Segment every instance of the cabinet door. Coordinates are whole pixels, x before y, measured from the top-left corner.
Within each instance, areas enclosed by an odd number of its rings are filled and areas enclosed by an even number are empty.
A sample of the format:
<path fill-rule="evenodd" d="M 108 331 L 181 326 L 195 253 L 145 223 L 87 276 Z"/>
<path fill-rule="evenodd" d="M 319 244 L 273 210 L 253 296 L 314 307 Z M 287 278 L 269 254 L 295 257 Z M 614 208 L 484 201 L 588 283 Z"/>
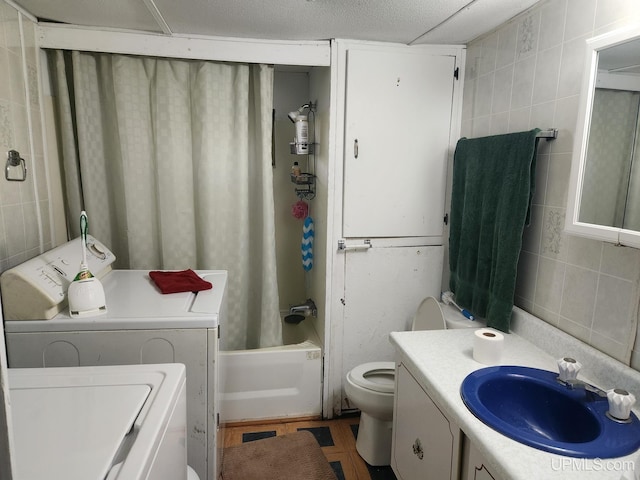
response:
<path fill-rule="evenodd" d="M 460 448 L 460 429 L 450 422 L 402 364 L 396 370 L 396 396 L 394 408 L 393 440 L 392 447 L 392 467 L 399 480 L 441 480 L 458 478 L 458 463 Z"/>
<path fill-rule="evenodd" d="M 498 480 L 498 478 L 488 470 L 484 458 L 471 442 L 468 437 L 465 436 L 463 442 L 463 452 L 462 471 L 461 480 Z"/>
<path fill-rule="evenodd" d="M 387 337 L 391 331 L 407 331 L 418 306 L 426 296 L 439 296 L 443 263 L 443 246 L 419 246 L 417 247 L 375 247 L 368 250 L 347 251 L 345 262 L 344 320 L 342 336 L 343 340 L 342 355 L 342 378 L 355 366 L 366 362 L 381 361 L 393 361 L 395 352 Z M 350 408 L 343 396 L 342 408 Z"/>
<path fill-rule="evenodd" d="M 446 169 L 449 147 L 455 62 L 455 56 L 428 55 L 423 52 L 385 52 L 351 49 L 347 53 L 346 113 L 345 122 L 343 235 L 348 238 L 371 237 L 441 236 L 443 231 Z"/>

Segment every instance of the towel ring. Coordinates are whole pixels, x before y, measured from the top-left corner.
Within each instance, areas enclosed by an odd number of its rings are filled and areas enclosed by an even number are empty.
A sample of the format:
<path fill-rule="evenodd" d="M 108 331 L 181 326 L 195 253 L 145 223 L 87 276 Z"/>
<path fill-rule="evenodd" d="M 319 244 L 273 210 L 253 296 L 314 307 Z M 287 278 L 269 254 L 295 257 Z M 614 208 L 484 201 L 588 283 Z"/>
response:
<path fill-rule="evenodd" d="M 9 150 L 6 164 L 5 173 L 5 177 L 7 181 L 25 181 L 27 174 L 27 169 L 26 164 L 24 159 L 20 157 L 20 153 L 15 150 Z M 22 177 L 14 178 L 10 177 L 10 171 L 11 167 L 18 167 L 19 165 L 21 168 Z"/>

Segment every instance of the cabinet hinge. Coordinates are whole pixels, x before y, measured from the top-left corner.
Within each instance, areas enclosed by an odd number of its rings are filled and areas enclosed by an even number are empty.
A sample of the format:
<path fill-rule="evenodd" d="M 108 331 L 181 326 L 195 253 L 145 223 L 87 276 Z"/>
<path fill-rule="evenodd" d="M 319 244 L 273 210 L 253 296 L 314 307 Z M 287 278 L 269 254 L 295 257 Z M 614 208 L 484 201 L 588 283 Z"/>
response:
<path fill-rule="evenodd" d="M 444 216 L 443 220 L 445 225 L 448 225 L 449 217 L 448 213 L 447 212 Z"/>
<path fill-rule="evenodd" d="M 459 77 L 459 67 L 456 67 L 454 71 L 454 78 L 457 80 Z"/>

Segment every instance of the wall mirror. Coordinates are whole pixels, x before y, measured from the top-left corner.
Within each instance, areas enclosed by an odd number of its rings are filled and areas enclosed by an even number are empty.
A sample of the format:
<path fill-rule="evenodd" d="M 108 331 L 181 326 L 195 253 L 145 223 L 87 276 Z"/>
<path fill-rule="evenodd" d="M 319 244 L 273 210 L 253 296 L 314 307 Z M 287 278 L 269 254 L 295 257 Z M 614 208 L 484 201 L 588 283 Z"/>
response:
<path fill-rule="evenodd" d="M 587 40 L 585 70 L 578 117 L 566 219 L 566 229 L 567 233 L 640 248 L 640 25 L 618 30 Z"/>

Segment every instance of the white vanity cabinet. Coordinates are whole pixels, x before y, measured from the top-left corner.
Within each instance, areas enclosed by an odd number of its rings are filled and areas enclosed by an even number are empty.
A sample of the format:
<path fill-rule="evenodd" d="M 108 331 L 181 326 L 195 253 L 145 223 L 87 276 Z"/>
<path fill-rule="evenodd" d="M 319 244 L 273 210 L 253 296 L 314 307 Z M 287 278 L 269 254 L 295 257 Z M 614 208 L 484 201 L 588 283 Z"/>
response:
<path fill-rule="evenodd" d="M 455 480 L 459 478 L 459 472 L 461 445 L 461 430 L 448 419 L 417 382 L 401 362 L 396 369 L 396 392 L 394 409 L 392 453 L 391 465 L 398 480 L 416 480 L 420 479 Z"/>
<path fill-rule="evenodd" d="M 460 395 L 460 386 L 470 373 L 485 366 L 473 360 L 472 351 L 476 336 L 472 328 L 443 330 L 392 332 L 389 336 L 391 344 L 396 347 L 396 390 L 391 463 L 399 480 L 425 479 L 496 480 L 619 480 L 633 477 L 638 468 L 636 453 L 606 460 L 565 457 L 518 442 L 484 424 L 465 405 Z M 552 371 L 557 368 L 557 358 L 567 351 L 575 352 L 585 364 L 592 366 L 588 381 L 608 387 L 614 383 L 640 390 L 638 372 L 607 356 L 528 313 L 514 306 L 510 335 L 505 335 L 502 365 L 518 365 Z M 423 460 L 413 458 L 412 447 L 419 438 L 423 453 Z M 548 346 L 555 350 L 550 352 L 543 349 Z M 451 464 L 451 472 L 445 468 Z"/>
<path fill-rule="evenodd" d="M 461 480 L 499 480 L 499 478 L 488 469 L 485 459 L 468 437 L 464 436 L 463 441 L 463 454 L 461 474 Z"/>

